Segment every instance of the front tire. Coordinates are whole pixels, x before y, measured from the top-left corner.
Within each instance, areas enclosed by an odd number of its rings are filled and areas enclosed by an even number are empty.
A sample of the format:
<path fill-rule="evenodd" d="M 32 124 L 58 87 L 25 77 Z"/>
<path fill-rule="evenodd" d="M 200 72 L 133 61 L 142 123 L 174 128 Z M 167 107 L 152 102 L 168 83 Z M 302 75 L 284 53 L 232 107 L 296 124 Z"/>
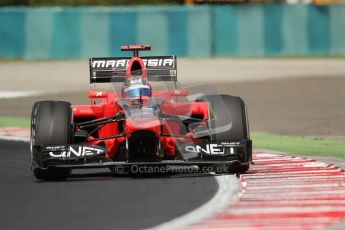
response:
<path fill-rule="evenodd" d="M 237 141 L 248 140 L 250 139 L 248 123 L 245 104 L 242 98 L 228 95 L 207 95 L 197 99 L 196 102 L 209 102 L 209 114 L 210 118 L 209 126 L 210 134 L 209 139 L 212 141 Z M 246 161 L 238 165 L 228 166 L 224 165 L 229 173 L 244 173 L 249 169 L 252 158 L 252 151 L 250 148 L 247 153 Z"/>
<path fill-rule="evenodd" d="M 40 101 L 33 104 L 31 119 L 31 136 L 30 143 L 32 172 L 35 177 L 40 180 L 65 180 L 70 174 L 70 169 L 63 169 L 52 167 L 44 167 L 42 160 L 42 152 L 36 151 L 34 146 L 45 145 L 66 145 L 72 143 L 72 112 L 70 103 L 61 101 Z"/>

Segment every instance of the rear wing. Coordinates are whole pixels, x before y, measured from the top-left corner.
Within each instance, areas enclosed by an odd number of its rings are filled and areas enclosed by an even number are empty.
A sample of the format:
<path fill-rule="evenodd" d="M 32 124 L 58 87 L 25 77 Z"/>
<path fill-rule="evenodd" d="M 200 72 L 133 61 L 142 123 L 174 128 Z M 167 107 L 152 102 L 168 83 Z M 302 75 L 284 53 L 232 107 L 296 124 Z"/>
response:
<path fill-rule="evenodd" d="M 125 81 L 126 68 L 131 57 L 108 57 L 104 58 L 89 58 L 90 78 L 90 84 L 95 83 L 121 82 Z M 176 56 L 172 55 L 173 56 L 159 56 L 141 57 L 146 68 L 147 72 L 147 76 L 149 81 L 172 81 L 177 82 Z"/>

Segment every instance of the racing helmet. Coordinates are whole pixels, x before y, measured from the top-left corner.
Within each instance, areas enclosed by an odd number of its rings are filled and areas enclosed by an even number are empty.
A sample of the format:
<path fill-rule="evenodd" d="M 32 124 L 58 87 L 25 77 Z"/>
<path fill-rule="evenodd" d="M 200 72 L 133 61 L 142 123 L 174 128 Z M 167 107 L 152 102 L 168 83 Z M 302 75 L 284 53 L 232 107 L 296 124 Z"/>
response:
<path fill-rule="evenodd" d="M 123 87 L 122 88 L 122 97 L 127 98 L 136 98 L 142 96 L 151 96 L 152 94 L 152 90 L 151 86 L 147 80 L 142 78 L 139 78 L 135 76 L 128 78 L 124 83 Z"/>

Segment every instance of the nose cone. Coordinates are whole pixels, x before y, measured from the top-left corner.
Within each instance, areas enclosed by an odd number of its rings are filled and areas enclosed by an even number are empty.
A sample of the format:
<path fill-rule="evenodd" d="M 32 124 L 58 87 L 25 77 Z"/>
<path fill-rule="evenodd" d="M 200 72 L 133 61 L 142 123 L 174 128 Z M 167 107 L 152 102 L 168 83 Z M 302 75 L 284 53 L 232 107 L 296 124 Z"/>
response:
<path fill-rule="evenodd" d="M 157 137 L 158 137 L 160 133 L 161 125 L 160 121 L 157 116 L 155 116 L 144 114 L 138 114 L 130 117 L 126 119 L 126 125 L 125 130 L 127 134 L 130 134 L 137 131 L 144 130 L 151 131 L 155 133 L 156 133 Z"/>

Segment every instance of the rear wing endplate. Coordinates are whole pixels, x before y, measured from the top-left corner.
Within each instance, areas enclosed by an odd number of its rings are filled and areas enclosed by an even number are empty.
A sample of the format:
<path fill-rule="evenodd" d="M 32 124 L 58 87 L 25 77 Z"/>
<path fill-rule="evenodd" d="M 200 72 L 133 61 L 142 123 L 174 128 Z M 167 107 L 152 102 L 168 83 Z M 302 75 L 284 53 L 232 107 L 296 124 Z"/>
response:
<path fill-rule="evenodd" d="M 126 68 L 128 64 L 131 57 L 107 57 L 103 58 L 89 58 L 90 78 L 90 83 L 98 83 L 119 82 L 123 82 L 125 79 Z M 141 57 L 143 61 L 147 71 L 147 76 L 149 81 L 172 81 L 177 82 L 176 56 L 172 55 L 173 56 L 159 56 Z"/>

